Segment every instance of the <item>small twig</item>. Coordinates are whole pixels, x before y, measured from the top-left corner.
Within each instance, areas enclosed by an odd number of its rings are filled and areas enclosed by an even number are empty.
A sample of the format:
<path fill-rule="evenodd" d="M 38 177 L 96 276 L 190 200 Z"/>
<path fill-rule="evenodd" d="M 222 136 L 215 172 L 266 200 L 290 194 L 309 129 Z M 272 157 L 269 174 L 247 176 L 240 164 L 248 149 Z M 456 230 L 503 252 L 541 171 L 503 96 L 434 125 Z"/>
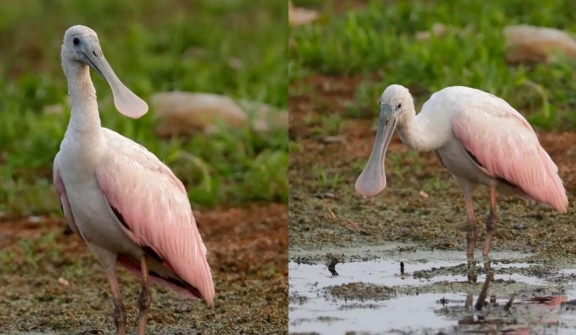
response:
<path fill-rule="evenodd" d="M 320 193 L 314 194 L 314 197 L 321 199 L 337 199 L 339 198 L 332 193 L 326 192 L 328 193 Z"/>
<path fill-rule="evenodd" d="M 346 139 L 342 136 L 327 136 L 322 139 L 322 141 L 325 143 L 342 143 L 346 145 L 347 144 Z"/>
<path fill-rule="evenodd" d="M 335 268 L 336 264 L 340 263 L 339 262 L 337 258 L 333 258 L 331 262 L 328 266 L 328 270 L 331 272 L 332 276 L 337 276 L 339 275 Z"/>
<path fill-rule="evenodd" d="M 325 200 L 323 198 L 323 203 L 325 208 L 328 213 L 328 216 L 334 221 L 338 220 L 337 219 L 336 215 L 333 212 L 328 206 Z"/>

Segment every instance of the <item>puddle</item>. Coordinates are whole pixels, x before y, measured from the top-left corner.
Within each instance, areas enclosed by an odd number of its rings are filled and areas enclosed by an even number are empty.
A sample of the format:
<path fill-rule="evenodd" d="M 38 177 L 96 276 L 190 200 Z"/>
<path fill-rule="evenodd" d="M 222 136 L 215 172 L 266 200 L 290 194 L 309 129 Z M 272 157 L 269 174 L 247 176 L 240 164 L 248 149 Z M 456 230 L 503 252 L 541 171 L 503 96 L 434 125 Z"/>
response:
<path fill-rule="evenodd" d="M 465 255 L 449 251 L 405 252 L 403 248 L 395 248 L 364 250 L 365 254 L 358 254 L 359 250 L 338 249 L 328 251 L 330 258 L 337 257 L 342 263 L 337 263 L 334 269 L 339 275 L 332 275 L 327 266 L 326 250 L 309 252 L 299 251 L 290 255 L 289 271 L 290 294 L 289 329 L 290 333 L 344 334 L 349 331 L 359 334 L 384 334 L 388 333 L 409 334 L 456 334 L 467 332 L 521 334 L 576 334 L 576 305 L 569 301 L 576 298 L 576 266 L 561 268 L 549 264 L 527 263 L 526 259 L 533 255 L 505 252 L 491 254 L 491 267 L 495 279 L 490 283 L 485 306 L 479 311 L 474 307 L 487 276 L 480 261 L 477 265 L 477 283 L 469 283 Z M 505 307 L 513 294 L 514 299 L 509 309 Z M 400 270 L 400 261 L 404 262 L 404 274 Z"/>

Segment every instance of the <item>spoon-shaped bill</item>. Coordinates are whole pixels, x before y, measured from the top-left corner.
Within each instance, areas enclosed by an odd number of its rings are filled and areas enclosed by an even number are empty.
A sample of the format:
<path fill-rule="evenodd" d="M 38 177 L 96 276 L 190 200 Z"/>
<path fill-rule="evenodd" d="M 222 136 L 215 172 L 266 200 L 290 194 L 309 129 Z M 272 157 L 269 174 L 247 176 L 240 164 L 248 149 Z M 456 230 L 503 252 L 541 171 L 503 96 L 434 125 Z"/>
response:
<path fill-rule="evenodd" d="M 124 85 L 116 75 L 100 49 L 97 46 L 90 50 L 84 53 L 88 64 L 100 75 L 108 82 L 113 94 L 114 104 L 118 111 L 124 115 L 131 118 L 139 118 L 148 112 L 148 105 L 140 98 Z"/>
<path fill-rule="evenodd" d="M 372 197 L 376 195 L 384 189 L 386 185 L 386 181 L 384 161 L 386 151 L 396 126 L 397 119 L 388 120 L 388 115 L 381 112 L 380 118 L 375 141 L 369 160 L 364 169 L 358 178 L 355 185 L 356 191 L 365 197 Z"/>

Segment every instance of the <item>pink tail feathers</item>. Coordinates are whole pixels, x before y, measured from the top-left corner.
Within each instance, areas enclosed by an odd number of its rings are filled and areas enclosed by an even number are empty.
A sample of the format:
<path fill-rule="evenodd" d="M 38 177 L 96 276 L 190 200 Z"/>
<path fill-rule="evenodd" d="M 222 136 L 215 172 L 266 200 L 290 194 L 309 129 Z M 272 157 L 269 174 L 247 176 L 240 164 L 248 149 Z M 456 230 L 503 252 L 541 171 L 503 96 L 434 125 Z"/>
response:
<path fill-rule="evenodd" d="M 201 299 L 206 301 L 210 307 L 212 304 L 212 299 L 207 299 L 194 287 L 182 281 L 178 281 L 176 280 L 172 281 L 159 276 L 153 273 L 149 273 L 149 277 L 152 282 L 170 289 L 174 291 L 184 298 L 193 299 Z M 117 261 L 131 273 L 142 280 L 142 273 L 140 264 L 131 257 L 123 254 L 118 254 Z"/>
<path fill-rule="evenodd" d="M 537 202 L 549 205 L 559 212 L 563 213 L 567 212 L 568 202 L 567 194 L 563 182 L 558 174 L 557 167 L 545 150 L 540 147 L 540 154 L 538 158 L 531 159 L 525 162 L 525 165 L 515 170 L 521 172 L 516 177 L 520 182 L 518 186 L 531 198 Z"/>
<path fill-rule="evenodd" d="M 541 148 L 541 157 L 546 168 L 546 172 L 547 176 L 543 180 L 547 183 L 542 186 L 539 192 L 542 196 L 542 201 L 549 204 L 559 212 L 563 213 L 567 212 L 568 202 L 568 196 L 564 184 L 559 175 L 556 166 L 548 154 Z"/>

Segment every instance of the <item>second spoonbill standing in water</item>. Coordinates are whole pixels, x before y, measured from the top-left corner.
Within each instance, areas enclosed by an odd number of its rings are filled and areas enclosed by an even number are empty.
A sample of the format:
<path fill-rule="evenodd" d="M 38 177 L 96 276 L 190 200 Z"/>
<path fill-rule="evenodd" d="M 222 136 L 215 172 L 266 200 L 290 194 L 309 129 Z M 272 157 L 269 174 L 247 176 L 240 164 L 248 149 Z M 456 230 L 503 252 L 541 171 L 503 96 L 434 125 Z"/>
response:
<path fill-rule="evenodd" d="M 415 151 L 426 152 L 433 151 L 443 166 L 447 168 L 460 187 L 464 197 L 468 221 L 467 244 L 467 257 L 473 259 L 476 241 L 476 219 L 473 207 L 472 195 L 475 184 L 484 184 L 490 188 L 490 213 L 486 222 L 486 238 L 482 254 L 487 257 L 498 220 L 496 209 L 496 197 L 497 191 L 534 200 L 551 206 L 559 212 L 567 212 L 568 198 L 562 181 L 559 176 L 557 167 L 540 144 L 536 134 L 526 119 L 505 101 L 491 94 L 473 88 L 458 86 L 445 88 L 433 94 L 416 116 L 412 97 L 407 88 L 400 85 L 391 85 L 385 89 L 380 99 L 380 114 L 375 143 L 367 164 L 355 183 L 356 191 L 369 198 L 376 195 L 387 186 L 383 159 L 396 126 L 403 143 Z"/>
<path fill-rule="evenodd" d="M 207 259 L 207 251 L 198 230 L 184 186 L 166 165 L 142 146 L 111 130 L 101 127 L 95 89 L 91 80 L 89 67 L 105 79 L 111 88 L 115 106 L 120 113 L 135 119 L 148 111 L 148 105 L 133 93 L 118 79 L 102 53 L 96 33 L 90 28 L 83 26 L 73 26 L 65 32 L 61 53 L 62 66 L 67 79 L 72 108 L 69 124 L 54 163 L 54 183 L 64 214 L 72 230 L 81 237 L 96 256 L 105 270 L 112 292 L 115 309 L 114 317 L 117 335 L 123 335 L 126 331 L 126 313 L 117 280 L 115 266 L 119 263 L 141 279 L 142 289 L 138 300 L 139 306 L 138 335 L 144 334 L 151 297 L 149 282 L 156 282 L 174 290 L 184 297 L 202 299 L 211 307 L 215 294 L 211 271 Z"/>

